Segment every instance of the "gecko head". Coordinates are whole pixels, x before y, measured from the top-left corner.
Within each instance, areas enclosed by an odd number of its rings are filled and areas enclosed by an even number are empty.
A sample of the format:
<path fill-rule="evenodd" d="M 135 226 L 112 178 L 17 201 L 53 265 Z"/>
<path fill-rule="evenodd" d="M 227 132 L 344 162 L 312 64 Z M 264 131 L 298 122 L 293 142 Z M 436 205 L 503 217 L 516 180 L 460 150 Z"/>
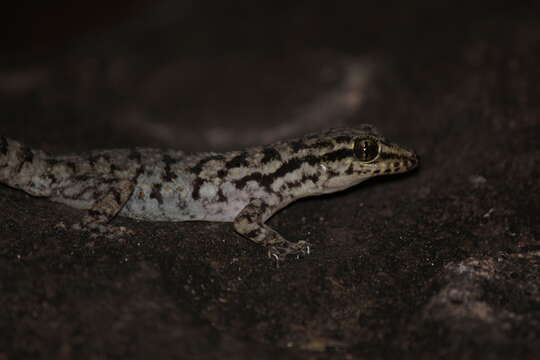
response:
<path fill-rule="evenodd" d="M 331 142 L 332 146 L 326 149 L 324 154 L 321 154 L 320 171 L 326 173 L 327 179 L 323 184 L 325 192 L 337 191 L 351 186 L 376 176 L 403 173 L 409 171 L 417 167 L 419 163 L 419 158 L 415 152 L 391 142 L 381 136 L 375 128 L 369 125 L 362 125 L 358 128 L 352 129 L 331 129 L 326 134 L 326 140 Z"/>

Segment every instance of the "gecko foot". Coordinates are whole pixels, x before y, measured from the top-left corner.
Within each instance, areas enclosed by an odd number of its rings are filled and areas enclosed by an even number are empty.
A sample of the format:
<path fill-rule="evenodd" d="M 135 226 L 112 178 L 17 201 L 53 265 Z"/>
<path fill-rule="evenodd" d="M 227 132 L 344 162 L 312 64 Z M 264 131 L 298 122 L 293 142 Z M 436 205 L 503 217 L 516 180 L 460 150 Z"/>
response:
<path fill-rule="evenodd" d="M 89 232 L 91 238 L 102 237 L 109 239 L 118 239 L 123 237 L 128 236 L 134 235 L 134 231 L 130 230 L 123 226 L 115 226 L 99 224 L 90 224 L 82 225 L 79 223 L 77 223 L 72 226 L 73 230 L 85 231 Z"/>
<path fill-rule="evenodd" d="M 299 241 L 295 243 L 286 241 L 286 242 L 274 245 L 268 247 L 268 257 L 274 259 L 279 262 L 284 260 L 288 255 L 299 256 L 309 255 L 310 253 L 311 243 L 304 241 Z"/>

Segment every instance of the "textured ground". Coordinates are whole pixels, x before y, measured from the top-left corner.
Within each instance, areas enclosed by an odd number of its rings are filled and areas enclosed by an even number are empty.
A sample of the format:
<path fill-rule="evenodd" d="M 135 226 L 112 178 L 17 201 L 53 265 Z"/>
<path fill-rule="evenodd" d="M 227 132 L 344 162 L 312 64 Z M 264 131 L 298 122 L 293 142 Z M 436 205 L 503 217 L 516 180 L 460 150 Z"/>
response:
<path fill-rule="evenodd" d="M 162 0 L 151 6 L 141 3 L 127 10 L 100 8 L 47 17 L 44 8 L 19 10 L 6 36 L 10 39 L 0 58 L 0 133 L 54 153 L 73 152 L 99 148 L 141 146 L 176 147 L 191 151 L 235 149 L 327 127 L 371 122 L 394 141 L 416 149 L 423 159 L 420 172 L 378 179 L 343 193 L 300 201 L 272 217 L 271 224 L 290 239 L 307 239 L 315 245 L 309 258 L 292 259 L 278 268 L 264 257 L 264 250 L 236 235 L 228 223 L 148 223 L 119 218 L 114 221 L 135 230 L 136 235 L 124 242 L 96 239 L 61 229 L 80 218 L 81 212 L 0 186 L 0 359 L 29 358 L 216 358 L 351 359 L 355 358 L 534 359 L 540 350 L 540 64 L 540 24 L 534 6 L 510 7 L 504 2 L 445 2 L 415 1 L 382 7 L 370 3 L 340 2 L 335 8 L 322 1 L 280 6 L 273 2 L 236 2 L 235 7 L 218 1 L 183 2 Z"/>

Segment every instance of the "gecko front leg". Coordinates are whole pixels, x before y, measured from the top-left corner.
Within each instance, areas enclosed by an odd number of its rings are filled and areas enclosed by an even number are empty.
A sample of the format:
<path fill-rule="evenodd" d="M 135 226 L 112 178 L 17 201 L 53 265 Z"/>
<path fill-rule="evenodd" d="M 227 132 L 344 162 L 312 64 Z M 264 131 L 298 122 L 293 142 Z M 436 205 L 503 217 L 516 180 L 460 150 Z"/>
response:
<path fill-rule="evenodd" d="M 283 260 L 289 255 L 300 255 L 309 254 L 310 245 L 307 241 L 290 242 L 284 238 L 277 232 L 265 224 L 265 221 L 275 212 L 280 209 L 276 206 L 272 206 L 260 199 L 254 199 L 244 207 L 240 213 L 236 217 L 234 221 L 234 226 L 236 231 L 243 236 L 259 244 L 266 246 L 268 250 L 268 256 L 279 261 Z"/>

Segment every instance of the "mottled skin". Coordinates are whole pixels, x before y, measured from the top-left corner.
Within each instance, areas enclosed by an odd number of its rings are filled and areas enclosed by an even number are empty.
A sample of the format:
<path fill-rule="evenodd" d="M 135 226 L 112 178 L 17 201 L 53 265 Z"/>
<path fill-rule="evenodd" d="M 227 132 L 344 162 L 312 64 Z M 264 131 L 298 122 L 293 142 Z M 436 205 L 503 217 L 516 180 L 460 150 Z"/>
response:
<path fill-rule="evenodd" d="M 76 228 L 114 235 L 119 230 L 107 224 L 116 214 L 137 219 L 155 221 L 190 221 L 195 220 L 233 222 L 237 232 L 256 243 L 267 246 L 269 255 L 280 260 L 291 254 L 303 254 L 309 251 L 309 244 L 303 240 L 292 244 L 264 223 L 274 214 L 298 198 L 340 191 L 375 176 L 405 172 L 417 167 L 418 159 L 414 152 L 387 141 L 371 125 L 363 125 L 355 129 L 332 129 L 264 146 L 223 153 L 201 153 L 189 154 L 174 150 L 143 149 L 94 151 L 79 155 L 52 156 L 38 150 L 34 150 L 16 141 L 0 137 L 0 182 L 35 196 L 47 197 L 54 201 L 88 211 Z"/>

